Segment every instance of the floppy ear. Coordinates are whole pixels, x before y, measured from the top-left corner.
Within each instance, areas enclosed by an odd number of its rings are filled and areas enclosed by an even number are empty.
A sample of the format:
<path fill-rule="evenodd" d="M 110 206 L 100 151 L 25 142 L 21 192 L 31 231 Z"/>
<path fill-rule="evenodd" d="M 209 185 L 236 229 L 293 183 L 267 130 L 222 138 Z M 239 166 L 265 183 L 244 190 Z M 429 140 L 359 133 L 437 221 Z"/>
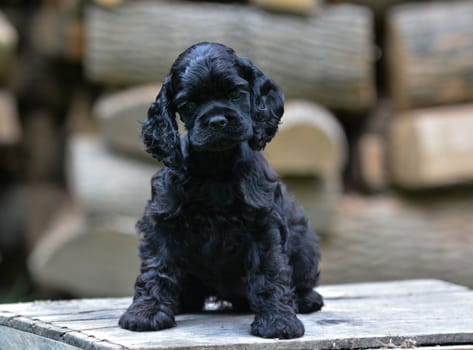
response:
<path fill-rule="evenodd" d="M 262 150 L 265 146 L 274 136 L 277 131 L 279 123 L 284 112 L 284 96 L 282 92 L 273 81 L 260 70 L 247 58 L 240 58 L 240 63 L 247 73 L 247 77 L 251 87 L 251 97 L 253 125 L 253 135 L 248 144 L 255 150 Z"/>
<path fill-rule="evenodd" d="M 147 118 L 143 124 L 141 136 L 147 152 L 157 159 L 163 162 L 165 166 L 176 170 L 180 168 L 182 163 L 182 155 L 180 145 L 180 138 L 176 121 L 176 112 L 172 104 L 172 91 L 171 76 L 168 76 L 164 81 L 161 89 L 156 99 L 149 108 Z"/>

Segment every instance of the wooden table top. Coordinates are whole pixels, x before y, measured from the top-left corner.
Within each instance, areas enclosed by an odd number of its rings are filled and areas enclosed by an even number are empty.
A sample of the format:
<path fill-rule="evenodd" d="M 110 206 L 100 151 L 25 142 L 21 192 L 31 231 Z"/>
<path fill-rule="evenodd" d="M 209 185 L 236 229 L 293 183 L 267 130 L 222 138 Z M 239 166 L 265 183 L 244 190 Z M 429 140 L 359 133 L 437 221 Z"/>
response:
<path fill-rule="evenodd" d="M 30 303 L 0 304 L 0 350 L 35 349 L 190 349 L 281 349 L 406 348 L 441 345 L 446 347 L 473 350 L 473 291 L 465 287 L 437 280 L 410 280 L 400 281 L 322 286 L 317 289 L 325 298 L 325 306 L 321 312 L 308 315 L 298 315 L 306 327 L 305 337 L 289 340 L 263 339 L 249 335 L 249 329 L 254 315 L 212 311 L 195 314 L 177 315 L 177 327 L 163 331 L 139 333 L 120 329 L 117 324 L 119 316 L 131 302 L 131 298 L 85 299 L 65 301 L 39 301 Z"/>

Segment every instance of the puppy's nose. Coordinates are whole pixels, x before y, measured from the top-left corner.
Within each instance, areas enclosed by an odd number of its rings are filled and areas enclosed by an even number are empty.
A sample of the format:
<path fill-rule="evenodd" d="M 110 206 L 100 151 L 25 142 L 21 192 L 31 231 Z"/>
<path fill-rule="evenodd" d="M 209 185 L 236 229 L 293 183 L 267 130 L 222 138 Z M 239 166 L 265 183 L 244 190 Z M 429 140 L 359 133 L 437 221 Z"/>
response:
<path fill-rule="evenodd" d="M 228 121 L 226 117 L 221 115 L 216 115 L 218 116 L 213 116 L 209 119 L 208 124 L 210 128 L 215 129 L 221 129 L 225 127 L 227 125 Z"/>

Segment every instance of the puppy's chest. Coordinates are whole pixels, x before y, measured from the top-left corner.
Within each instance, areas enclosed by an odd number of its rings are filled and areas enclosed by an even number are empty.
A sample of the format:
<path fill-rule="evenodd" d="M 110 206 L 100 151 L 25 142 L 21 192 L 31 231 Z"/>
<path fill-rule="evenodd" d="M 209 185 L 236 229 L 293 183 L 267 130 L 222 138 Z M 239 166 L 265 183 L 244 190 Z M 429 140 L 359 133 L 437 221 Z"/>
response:
<path fill-rule="evenodd" d="M 188 200 L 183 207 L 179 218 L 180 234 L 178 242 L 183 257 L 182 262 L 189 271 L 205 280 L 221 280 L 223 275 L 243 275 L 248 257 L 249 247 L 253 239 L 256 216 L 254 210 L 248 207 L 241 198 L 238 185 L 230 182 L 205 181 L 198 183 L 192 183 L 188 190 Z"/>
<path fill-rule="evenodd" d="M 191 184 L 188 188 L 189 202 L 187 206 L 187 210 L 192 216 L 193 212 L 197 213 L 201 212 L 205 214 L 206 211 L 210 214 L 215 211 L 228 210 L 232 209 L 227 207 L 238 205 L 240 196 L 238 186 L 231 182 L 207 180 L 202 180 Z"/>
<path fill-rule="evenodd" d="M 190 269 L 209 274 L 235 273 L 242 268 L 246 262 L 252 235 L 245 221 L 237 215 L 227 213 L 226 216 L 220 213 L 215 213 L 212 215 L 193 215 L 191 219 L 189 218 L 183 220 L 183 229 L 181 238 L 179 243 L 186 259 L 183 263 Z"/>
<path fill-rule="evenodd" d="M 251 240 L 251 227 L 254 226 L 254 218 L 250 211 L 241 200 L 238 192 L 233 185 L 215 182 L 209 182 L 198 187 L 196 186 L 189 192 L 190 198 L 189 202 L 183 207 L 181 218 L 183 240 L 183 244 L 190 250 L 199 248 L 199 254 L 205 257 L 213 258 L 217 255 L 233 256 L 237 255 L 241 252 L 245 245 L 244 243 Z"/>
<path fill-rule="evenodd" d="M 204 256 L 212 256 L 217 254 L 234 255 L 239 253 L 246 245 L 245 243 L 251 240 L 251 233 L 246 222 L 242 218 L 234 214 L 214 213 L 211 215 L 196 215 L 192 216 L 191 220 L 184 219 L 183 226 L 183 245 L 189 249 L 201 248 L 200 254 Z"/>

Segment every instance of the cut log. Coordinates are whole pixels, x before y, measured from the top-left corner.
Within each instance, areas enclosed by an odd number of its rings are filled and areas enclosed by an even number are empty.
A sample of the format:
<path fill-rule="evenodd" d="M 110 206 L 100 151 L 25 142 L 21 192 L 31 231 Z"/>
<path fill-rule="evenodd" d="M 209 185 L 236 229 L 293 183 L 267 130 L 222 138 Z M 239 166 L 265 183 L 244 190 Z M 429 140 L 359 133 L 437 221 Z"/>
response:
<path fill-rule="evenodd" d="M 18 41 L 18 36 L 17 32 L 13 26 L 9 22 L 2 12 L 0 10 L 0 80 L 4 80 L 7 76 L 11 69 L 14 59 L 16 49 Z"/>
<path fill-rule="evenodd" d="M 275 137 L 267 146 L 265 152 L 269 162 L 278 173 L 283 176 L 311 176 L 323 178 L 332 177 L 339 177 L 345 163 L 347 155 L 347 142 L 342 128 L 333 115 L 325 109 L 313 103 L 302 101 L 290 101 L 285 105 L 285 110 L 279 130 Z"/>
<path fill-rule="evenodd" d="M 122 296 L 132 294 L 135 279 L 139 271 L 139 260 L 136 253 L 137 236 L 134 229 L 136 219 L 122 216 L 114 216 L 85 218 L 74 204 L 70 202 L 58 211 L 54 221 L 35 247 L 28 259 L 28 265 L 31 275 L 35 281 L 44 287 L 70 293 L 75 296 Z"/>
<path fill-rule="evenodd" d="M 250 57 L 259 67 L 279 84 L 287 96 L 315 100 L 324 105 L 338 109 L 354 111 L 366 110 L 374 104 L 375 98 L 374 86 L 372 16 L 370 11 L 362 6 L 348 5 L 327 6 L 315 16 L 303 17 L 273 14 L 247 6 L 159 1 L 137 1 L 130 1 L 112 9 L 91 5 L 86 8 L 85 21 L 87 43 L 85 65 L 85 71 L 89 78 L 95 81 L 108 84 L 134 84 L 161 81 L 168 72 L 177 55 L 191 45 L 200 41 L 215 41 L 224 43 L 234 48 L 238 54 Z"/>
<path fill-rule="evenodd" d="M 154 165 L 121 156 L 109 151 L 103 141 L 93 136 L 73 136 L 70 141 L 69 148 L 68 181 L 73 193 L 86 214 L 113 214 L 137 217 L 142 215 L 147 201 L 151 196 L 151 179 L 154 173 L 159 170 L 159 165 L 156 161 Z"/>
<path fill-rule="evenodd" d="M 107 95 L 101 98 L 94 107 L 94 114 L 100 122 L 102 133 L 107 144 L 117 151 L 125 154 L 155 162 L 153 158 L 144 151 L 144 146 L 140 138 L 142 123 L 147 115 L 147 111 L 150 105 L 155 99 L 160 89 L 160 85 L 146 85 L 128 89 L 123 91 Z"/>
<path fill-rule="evenodd" d="M 336 228 L 322 243 L 321 279 L 322 283 L 332 283 L 419 278 L 443 278 L 453 282 L 460 283 L 473 287 L 473 275 L 471 271 L 471 258 L 473 251 L 473 225 L 471 225 L 471 213 L 473 213 L 473 189 L 462 188 L 455 193 L 445 191 L 425 193 L 421 196 L 402 197 L 389 195 L 367 196 L 345 196 L 338 202 Z"/>
<path fill-rule="evenodd" d="M 0 89 L 0 146 L 11 145 L 9 146 L 19 143 L 21 136 L 21 128 L 18 114 L 15 101 L 13 96 L 8 92 Z"/>
<path fill-rule="evenodd" d="M 434 186 L 441 186 L 465 182 L 473 179 L 473 141 L 471 134 L 473 127 L 473 104 L 459 106 L 443 107 L 407 111 L 398 115 L 391 127 L 389 141 L 389 165 L 393 182 L 399 186 L 413 189 Z"/>
<path fill-rule="evenodd" d="M 349 281 L 384 280 L 407 278 L 444 278 L 473 287 L 473 276 L 471 272 L 471 248 L 473 244 L 473 230 L 469 224 L 473 202 L 471 192 L 462 191 L 461 196 L 451 196 L 423 197 L 416 201 L 389 196 L 362 197 L 348 196 L 337 202 L 337 212 L 336 231 L 322 241 L 322 283 L 338 283 Z M 136 219 L 111 215 L 98 218 L 86 224 L 87 228 L 82 233 L 72 230 L 82 219 L 62 219 L 67 230 L 50 230 L 30 258 L 29 265 L 33 272 L 37 266 L 46 266 L 45 261 L 56 262 L 51 265 L 50 277 L 44 277 L 44 283 L 66 288 L 63 282 L 54 280 L 55 276 L 65 276 L 69 282 L 76 274 L 81 285 L 72 284 L 68 287 L 74 295 L 118 295 L 130 292 L 137 272 L 136 247 L 136 236 L 131 234 Z M 85 279 L 90 274 L 97 286 Z M 61 260 L 54 258 L 55 254 L 63 255 Z M 34 276 L 41 276 L 41 272 L 34 272 Z M 113 290 L 103 286 L 109 283 Z M 62 266 L 65 272 L 58 271 Z M 42 250 L 47 252 L 38 254 Z"/>
<path fill-rule="evenodd" d="M 473 99 L 473 1 L 455 1 L 453 2 L 435 2 L 404 4 L 392 9 L 389 14 L 387 26 L 386 51 L 388 72 L 390 76 L 388 84 L 397 108 L 412 108 L 442 104 L 469 101 Z"/>
<path fill-rule="evenodd" d="M 311 102 L 293 100 L 286 103 L 285 110 L 279 130 L 275 137 L 266 147 L 265 154 L 269 163 L 283 179 L 287 186 L 290 193 L 294 194 L 298 204 L 302 205 L 314 229 L 320 234 L 328 234 L 333 231 L 337 201 L 341 193 L 341 176 L 347 155 L 347 142 L 342 128 L 332 114 L 325 109 Z"/>

